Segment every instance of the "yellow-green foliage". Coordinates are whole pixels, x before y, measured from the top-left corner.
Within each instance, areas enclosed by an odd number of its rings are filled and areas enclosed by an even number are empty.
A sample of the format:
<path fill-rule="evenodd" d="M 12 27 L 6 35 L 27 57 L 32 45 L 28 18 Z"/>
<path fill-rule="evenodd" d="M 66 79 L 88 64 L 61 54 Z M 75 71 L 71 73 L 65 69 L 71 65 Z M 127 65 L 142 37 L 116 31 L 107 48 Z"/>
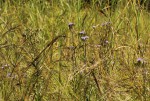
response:
<path fill-rule="evenodd" d="M 136 0 L 120 0 L 116 5 L 115 9 L 110 8 L 110 6 L 106 4 L 103 9 L 95 0 L 90 3 L 85 3 L 81 0 L 9 0 L 0 1 L 0 77 L 0 101 L 150 101 L 150 63 L 149 65 L 150 57 L 150 13 L 141 6 L 137 4 Z"/>

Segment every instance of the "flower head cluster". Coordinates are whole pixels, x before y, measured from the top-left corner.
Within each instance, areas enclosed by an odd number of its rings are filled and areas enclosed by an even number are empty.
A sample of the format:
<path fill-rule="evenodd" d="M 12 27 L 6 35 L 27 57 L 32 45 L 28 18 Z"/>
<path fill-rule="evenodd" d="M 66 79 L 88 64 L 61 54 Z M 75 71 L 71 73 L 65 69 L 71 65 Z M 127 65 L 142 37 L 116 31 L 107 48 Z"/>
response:
<path fill-rule="evenodd" d="M 139 66 L 143 65 L 145 61 L 143 60 L 145 59 L 138 57 L 140 58 L 137 58 L 135 65 L 138 66 Z"/>
<path fill-rule="evenodd" d="M 109 44 L 109 41 L 107 40 L 104 42 L 107 44 Z"/>
<path fill-rule="evenodd" d="M 85 41 L 90 38 L 87 36 L 82 36 L 81 39 L 83 41 Z"/>
<path fill-rule="evenodd" d="M 144 60 L 141 58 L 137 58 L 137 63 L 142 64 L 140 63 L 144 63 Z"/>
<path fill-rule="evenodd" d="M 8 64 L 6 64 L 4 65 L 0 68 L 5 69 L 7 67 L 11 68 L 10 67 Z"/>
<path fill-rule="evenodd" d="M 11 77 L 11 73 L 7 73 L 7 77 Z"/>
<path fill-rule="evenodd" d="M 71 30 L 75 24 L 71 22 L 71 23 L 68 24 L 69 29 Z"/>
<path fill-rule="evenodd" d="M 82 31 L 78 33 L 81 35 L 85 35 L 86 34 L 85 31 Z"/>

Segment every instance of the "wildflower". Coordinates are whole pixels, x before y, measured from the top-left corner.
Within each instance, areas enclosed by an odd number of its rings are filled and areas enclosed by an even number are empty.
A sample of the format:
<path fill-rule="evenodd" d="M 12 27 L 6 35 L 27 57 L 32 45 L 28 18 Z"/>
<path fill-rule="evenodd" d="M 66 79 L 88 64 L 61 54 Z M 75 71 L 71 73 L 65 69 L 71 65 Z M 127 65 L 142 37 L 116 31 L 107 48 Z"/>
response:
<path fill-rule="evenodd" d="M 79 34 L 84 35 L 86 34 L 85 31 L 81 31 L 80 33 L 79 31 Z"/>
<path fill-rule="evenodd" d="M 138 58 L 137 61 L 137 63 L 141 63 L 140 64 L 144 62 L 145 61 L 141 58 Z"/>
<path fill-rule="evenodd" d="M 90 37 L 86 36 L 82 36 L 84 37 L 81 37 L 81 40 L 85 41 Z"/>
<path fill-rule="evenodd" d="M 11 77 L 11 73 L 7 73 L 7 77 Z"/>
<path fill-rule="evenodd" d="M 110 43 L 109 42 L 107 39 L 106 41 L 104 41 L 102 45 L 105 46 L 106 46 Z"/>
<path fill-rule="evenodd" d="M 0 67 L 3 69 L 4 69 L 4 66 Z"/>
<path fill-rule="evenodd" d="M 73 29 L 71 28 L 76 24 L 72 23 L 69 23 L 69 25 L 68 23 L 69 29 Z"/>
<path fill-rule="evenodd" d="M 9 68 L 11 67 L 7 64 L 3 65 L 1 68 L 3 69 L 7 67 Z"/>
<path fill-rule="evenodd" d="M 137 66 L 139 66 L 143 64 L 144 62 L 143 58 L 137 58 L 137 60 L 135 64 Z"/>
<path fill-rule="evenodd" d="M 107 44 L 110 42 L 107 40 L 104 42 Z"/>

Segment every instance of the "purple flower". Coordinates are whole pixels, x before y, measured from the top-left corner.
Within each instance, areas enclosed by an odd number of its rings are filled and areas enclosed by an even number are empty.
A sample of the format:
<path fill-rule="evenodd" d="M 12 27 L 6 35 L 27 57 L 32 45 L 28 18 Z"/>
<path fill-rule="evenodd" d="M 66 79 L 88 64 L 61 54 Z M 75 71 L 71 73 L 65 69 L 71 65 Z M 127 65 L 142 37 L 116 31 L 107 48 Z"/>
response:
<path fill-rule="evenodd" d="M 145 61 L 141 58 L 138 58 L 137 61 L 139 63 L 143 63 Z"/>
<path fill-rule="evenodd" d="M 7 64 L 3 65 L 1 68 L 3 69 L 7 67 L 9 68 L 11 67 Z"/>
<path fill-rule="evenodd" d="M 3 69 L 4 69 L 4 66 L 0 67 Z"/>
<path fill-rule="evenodd" d="M 86 36 L 83 36 L 82 38 L 81 36 L 81 40 L 85 41 L 86 40 L 90 37 Z"/>
<path fill-rule="evenodd" d="M 107 44 L 110 42 L 107 40 L 104 42 Z"/>
<path fill-rule="evenodd" d="M 7 77 L 11 77 L 11 73 L 9 73 L 8 72 Z"/>
<path fill-rule="evenodd" d="M 79 34 L 84 35 L 86 34 L 85 31 L 81 31 L 80 33 L 79 31 Z"/>
<path fill-rule="evenodd" d="M 68 24 L 69 28 L 69 29 L 73 29 L 72 28 L 75 24 L 71 22 L 71 23 Z"/>
<path fill-rule="evenodd" d="M 140 66 L 144 64 L 144 62 L 143 58 L 137 58 L 137 60 L 135 64 L 136 66 Z"/>

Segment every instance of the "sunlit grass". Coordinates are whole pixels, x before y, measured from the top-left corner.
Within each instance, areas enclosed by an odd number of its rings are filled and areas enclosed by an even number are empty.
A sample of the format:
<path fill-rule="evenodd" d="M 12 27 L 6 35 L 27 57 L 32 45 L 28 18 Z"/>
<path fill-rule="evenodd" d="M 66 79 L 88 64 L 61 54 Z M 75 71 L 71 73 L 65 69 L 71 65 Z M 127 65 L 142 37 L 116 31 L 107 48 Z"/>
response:
<path fill-rule="evenodd" d="M 150 67 L 149 63 L 150 59 L 150 44 L 149 40 L 150 36 L 150 15 L 148 11 L 138 6 L 135 0 L 122 0 L 115 5 L 116 9 L 112 9 L 110 14 L 109 4 L 99 6 L 100 2 L 97 2 L 85 3 L 81 0 L 76 0 L 72 1 L 66 0 L 54 0 L 50 1 L 46 0 L 40 1 L 41 0 L 24 1 L 24 3 L 17 1 L 10 1 L 8 0 L 3 3 L 0 8 L 0 51 L 0 100 L 9 101 L 23 100 L 28 101 L 84 101 L 149 101 L 150 99 Z"/>

